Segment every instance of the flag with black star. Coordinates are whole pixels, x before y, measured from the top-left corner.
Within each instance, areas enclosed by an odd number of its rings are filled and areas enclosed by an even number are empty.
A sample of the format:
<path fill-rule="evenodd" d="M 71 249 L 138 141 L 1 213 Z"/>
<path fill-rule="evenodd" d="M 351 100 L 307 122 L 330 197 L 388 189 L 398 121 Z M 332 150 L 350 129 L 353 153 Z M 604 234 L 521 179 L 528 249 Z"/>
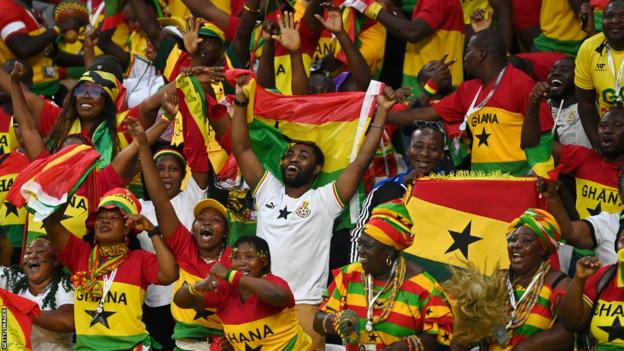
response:
<path fill-rule="evenodd" d="M 611 186 L 607 184 L 601 184 L 605 180 L 595 179 L 598 181 L 592 181 L 578 176 L 575 178 L 576 192 L 576 208 L 581 219 L 600 214 L 601 212 L 618 213 L 623 209 L 618 190 L 616 186 Z M 612 182 L 615 182 L 615 175 Z M 587 176 L 583 174 L 582 177 Z M 602 172 L 597 172 L 601 174 Z"/>
<path fill-rule="evenodd" d="M 505 267 L 509 264 L 506 239 L 508 224 L 528 208 L 541 208 L 535 186 L 535 180 L 528 178 L 518 178 L 510 179 L 485 177 L 477 178 L 443 177 L 432 179 L 422 178 L 418 180 L 411 197 L 407 201 L 407 207 L 414 223 L 412 230 L 414 234 L 414 244 L 405 251 L 433 274 L 442 277 L 446 274 L 445 264 L 464 266 L 467 261 L 472 262 L 485 273 L 490 274 L 496 266 Z"/>

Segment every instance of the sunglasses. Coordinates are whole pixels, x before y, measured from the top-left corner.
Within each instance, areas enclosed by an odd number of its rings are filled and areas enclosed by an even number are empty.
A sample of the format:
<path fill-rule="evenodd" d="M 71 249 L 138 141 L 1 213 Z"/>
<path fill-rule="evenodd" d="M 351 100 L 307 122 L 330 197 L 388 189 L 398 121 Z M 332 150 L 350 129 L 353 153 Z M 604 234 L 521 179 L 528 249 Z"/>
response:
<path fill-rule="evenodd" d="M 83 97 L 87 96 L 95 98 L 95 97 L 99 97 L 103 95 L 104 91 L 99 85 L 93 84 L 81 84 L 75 88 L 74 91 L 74 96 L 77 97 Z"/>

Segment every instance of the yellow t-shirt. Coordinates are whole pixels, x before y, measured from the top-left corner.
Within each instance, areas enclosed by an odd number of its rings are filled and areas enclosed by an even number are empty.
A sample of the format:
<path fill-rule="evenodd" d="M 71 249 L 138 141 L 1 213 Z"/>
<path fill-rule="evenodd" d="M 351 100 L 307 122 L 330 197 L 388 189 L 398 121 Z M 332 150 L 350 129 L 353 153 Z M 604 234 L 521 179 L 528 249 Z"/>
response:
<path fill-rule="evenodd" d="M 587 35 L 582 31 L 577 17 L 572 8 L 567 0 L 542 0 L 542 4 L 540 14 L 540 27 L 544 35 L 549 38 L 555 39 L 559 41 L 580 41 Z"/>
<path fill-rule="evenodd" d="M 462 5 L 464 21 L 465 25 L 470 25 L 470 18 L 473 12 L 477 9 L 481 8 L 485 9 L 486 13 L 489 12 L 493 13 L 494 11 L 490 4 L 489 0 L 462 0 Z"/>
<path fill-rule="evenodd" d="M 611 71 L 608 61 L 607 55 L 606 38 L 602 32 L 584 41 L 579 50 L 576 58 L 575 79 L 575 85 L 580 88 L 588 90 L 595 90 L 599 105 L 599 112 L 601 116 L 611 108 L 616 107 L 616 101 L 615 78 L 613 73 L 617 76 L 619 68 L 624 60 L 624 51 L 620 51 L 610 50 L 613 60 L 615 72 Z M 624 89 L 622 89 L 619 94 L 624 101 Z"/>

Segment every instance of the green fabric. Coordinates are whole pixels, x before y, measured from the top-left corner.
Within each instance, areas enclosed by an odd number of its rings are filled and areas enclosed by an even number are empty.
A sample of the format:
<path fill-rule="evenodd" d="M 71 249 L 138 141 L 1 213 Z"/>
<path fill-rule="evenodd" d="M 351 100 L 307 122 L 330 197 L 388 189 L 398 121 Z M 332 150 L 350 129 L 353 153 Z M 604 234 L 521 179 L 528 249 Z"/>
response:
<path fill-rule="evenodd" d="M 177 44 L 176 40 L 169 35 L 165 35 L 158 48 L 155 59 L 154 58 L 153 64 L 156 69 L 163 71 L 166 65 L 167 59 L 169 55 L 173 49 Z"/>
<path fill-rule="evenodd" d="M 18 224 L 14 225 L 2 225 L 2 228 L 6 234 L 10 242 L 12 247 L 16 248 L 17 247 L 22 247 L 23 236 L 24 228 L 24 224 Z"/>
<path fill-rule="evenodd" d="M 534 39 L 533 43 L 534 47 L 539 51 L 545 52 L 548 51 L 554 51 L 566 53 L 575 57 L 582 42 L 583 41 L 562 41 L 552 38 L 547 37 L 542 32 Z"/>
<path fill-rule="evenodd" d="M 530 165 L 525 161 L 518 161 L 514 162 L 487 163 L 471 163 L 471 171 L 483 172 L 488 173 L 498 171 L 502 173 L 507 173 L 513 176 L 526 176 L 530 169 Z"/>
<path fill-rule="evenodd" d="M 100 158 L 98 162 L 98 168 L 102 169 L 111 163 L 113 154 L 113 142 L 112 137 L 108 131 L 106 124 L 103 122 L 98 125 L 98 126 L 93 134 L 93 138 L 92 139 L 96 150 L 101 154 Z"/>
<path fill-rule="evenodd" d="M 90 350 L 94 351 L 109 350 L 128 350 L 139 344 L 147 345 L 148 346 L 152 344 L 152 337 L 151 339 L 148 333 L 134 336 L 115 336 L 93 335 L 78 335 L 73 350 Z"/>
<path fill-rule="evenodd" d="M 176 321 L 173 334 L 171 337 L 175 340 L 180 339 L 193 339 L 198 340 L 205 339 L 210 336 L 223 336 L 223 331 L 221 330 L 212 329 L 196 324 L 189 324 Z"/>
<path fill-rule="evenodd" d="M 554 139 L 554 134 L 549 131 L 548 132 L 541 134 L 539 144 L 535 146 L 528 148 L 524 150 L 529 164 L 531 166 L 548 161 L 551 158 Z"/>
<path fill-rule="evenodd" d="M 434 277 L 436 281 L 440 282 L 448 280 L 451 276 L 448 265 L 443 263 L 423 258 L 418 256 L 412 255 L 408 253 L 402 252 L 402 256 L 403 256 L 408 260 L 414 262 L 418 264 L 430 275 Z"/>
<path fill-rule="evenodd" d="M 601 32 L 602 31 L 603 17 L 603 11 L 598 9 L 595 9 L 594 12 L 594 23 L 595 29 L 597 32 Z"/>
<path fill-rule="evenodd" d="M 58 80 L 53 80 L 53 81 L 38 83 L 33 84 L 31 90 L 34 94 L 38 95 L 42 95 L 48 97 L 53 95 L 57 93 L 60 89 L 60 84 Z"/>
<path fill-rule="evenodd" d="M 79 79 L 85 72 L 86 71 L 84 67 L 80 66 L 76 66 L 72 67 L 67 67 L 67 73 L 69 78 L 75 79 Z"/>

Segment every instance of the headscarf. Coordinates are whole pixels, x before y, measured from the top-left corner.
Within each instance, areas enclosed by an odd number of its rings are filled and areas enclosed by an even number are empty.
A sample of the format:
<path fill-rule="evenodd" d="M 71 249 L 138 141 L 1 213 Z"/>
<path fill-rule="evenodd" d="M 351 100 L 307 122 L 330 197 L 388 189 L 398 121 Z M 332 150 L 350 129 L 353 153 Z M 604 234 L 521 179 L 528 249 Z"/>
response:
<path fill-rule="evenodd" d="M 373 210 L 370 218 L 364 229 L 365 233 L 372 237 L 384 245 L 393 247 L 399 251 L 402 251 L 410 246 L 413 241 L 413 235 L 411 231 L 412 221 L 408 211 L 403 202 L 399 198 L 376 206 Z"/>
<path fill-rule="evenodd" d="M 215 25 L 211 23 L 204 23 L 200 29 L 199 31 L 199 35 L 203 37 L 210 38 L 214 38 L 220 40 L 222 44 L 223 43 L 225 42 L 225 35 L 223 31 L 221 30 Z"/>
<path fill-rule="evenodd" d="M 91 82 L 99 85 L 110 98 L 113 103 L 115 103 L 119 94 L 119 88 L 117 83 L 117 79 L 114 74 L 108 72 L 96 70 L 92 70 L 84 73 L 79 80 L 79 85 L 81 81 L 82 82 Z"/>
<path fill-rule="evenodd" d="M 529 208 L 519 217 L 512 221 L 509 227 L 510 232 L 508 237 L 512 234 L 514 230 L 522 226 L 527 226 L 536 234 L 540 243 L 547 253 L 551 254 L 559 248 L 559 241 L 561 237 L 560 228 L 555 218 L 549 212 L 539 209 Z"/>

